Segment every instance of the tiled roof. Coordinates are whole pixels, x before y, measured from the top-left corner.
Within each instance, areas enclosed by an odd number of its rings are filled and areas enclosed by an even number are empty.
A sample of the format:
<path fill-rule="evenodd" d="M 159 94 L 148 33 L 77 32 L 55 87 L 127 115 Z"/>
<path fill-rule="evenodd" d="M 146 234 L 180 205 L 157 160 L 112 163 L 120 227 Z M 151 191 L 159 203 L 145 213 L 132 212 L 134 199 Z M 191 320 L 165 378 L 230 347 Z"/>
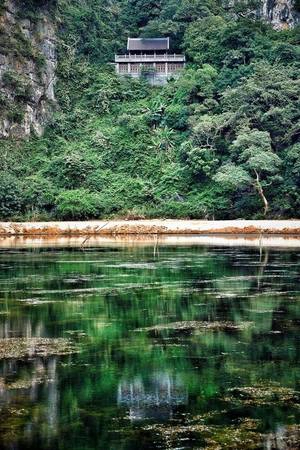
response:
<path fill-rule="evenodd" d="M 128 38 L 127 50 L 130 51 L 138 50 L 139 51 L 162 50 L 168 50 L 169 48 L 169 38 Z"/>

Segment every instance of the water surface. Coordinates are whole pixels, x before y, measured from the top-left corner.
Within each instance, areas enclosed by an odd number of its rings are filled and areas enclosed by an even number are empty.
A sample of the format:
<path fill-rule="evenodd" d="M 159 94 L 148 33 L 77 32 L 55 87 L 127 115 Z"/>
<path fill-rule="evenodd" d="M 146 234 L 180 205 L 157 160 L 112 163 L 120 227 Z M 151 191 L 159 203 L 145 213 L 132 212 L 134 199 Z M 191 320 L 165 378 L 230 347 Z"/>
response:
<path fill-rule="evenodd" d="M 299 357 L 300 266 L 299 250 L 188 245 L 184 246 L 133 246 L 117 244 L 110 247 L 0 249 L 0 338 L 66 338 L 76 346 L 76 353 L 65 355 L 36 355 L 33 347 L 30 355 L 0 359 L 0 449 L 6 449 L 118 450 L 169 449 L 205 449 L 300 448 Z"/>

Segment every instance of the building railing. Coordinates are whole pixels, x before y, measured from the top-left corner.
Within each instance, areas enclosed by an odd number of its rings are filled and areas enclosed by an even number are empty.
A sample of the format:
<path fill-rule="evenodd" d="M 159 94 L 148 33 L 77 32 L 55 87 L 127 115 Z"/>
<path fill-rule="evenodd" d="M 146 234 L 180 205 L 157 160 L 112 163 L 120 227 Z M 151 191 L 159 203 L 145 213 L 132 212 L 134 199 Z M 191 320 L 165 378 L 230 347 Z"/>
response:
<path fill-rule="evenodd" d="M 162 54 L 140 55 L 134 54 L 128 55 L 130 54 L 126 54 L 122 55 L 115 55 L 115 62 L 117 63 L 128 62 L 163 62 L 185 62 L 185 55 L 179 54 Z"/>

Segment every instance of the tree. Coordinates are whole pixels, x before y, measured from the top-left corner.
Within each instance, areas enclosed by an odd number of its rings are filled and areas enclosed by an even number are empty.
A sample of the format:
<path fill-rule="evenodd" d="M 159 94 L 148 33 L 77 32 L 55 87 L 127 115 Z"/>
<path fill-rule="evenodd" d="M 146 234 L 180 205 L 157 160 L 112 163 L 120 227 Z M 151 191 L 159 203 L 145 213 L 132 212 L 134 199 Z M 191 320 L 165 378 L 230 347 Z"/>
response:
<path fill-rule="evenodd" d="M 213 177 L 214 181 L 218 183 L 222 187 L 231 191 L 235 191 L 244 187 L 251 183 L 251 178 L 246 170 L 240 166 L 233 163 L 224 163 L 220 168 L 217 173 Z"/>
<path fill-rule="evenodd" d="M 192 172 L 196 175 L 203 175 L 209 177 L 214 173 L 219 161 L 216 155 L 214 150 L 210 147 L 200 147 L 194 146 L 189 142 L 187 142 L 182 145 L 182 151 L 188 165 Z"/>
<path fill-rule="evenodd" d="M 271 139 L 269 133 L 254 129 L 252 130 L 247 129 L 242 131 L 233 142 L 230 149 L 232 154 L 233 159 L 237 163 L 227 164 L 222 166 L 214 178 L 217 182 L 226 184 L 233 190 L 244 186 L 250 184 L 254 187 L 262 201 L 264 206 L 264 214 L 266 217 L 269 207 L 269 203 L 266 197 L 265 188 L 271 185 L 274 177 L 278 172 L 281 164 L 281 160 L 277 155 L 273 153 L 271 146 Z"/>
<path fill-rule="evenodd" d="M 299 131 L 299 95 L 300 83 L 293 68 L 289 69 L 281 65 L 272 65 L 265 62 L 253 65 L 252 69 L 253 71 L 252 75 L 240 82 L 236 87 L 225 90 L 222 95 L 221 105 L 223 110 L 227 112 L 230 117 L 231 128 L 242 128 L 247 122 L 252 127 L 267 131 L 269 132 L 272 139 L 272 145 L 276 150 L 297 138 Z"/>

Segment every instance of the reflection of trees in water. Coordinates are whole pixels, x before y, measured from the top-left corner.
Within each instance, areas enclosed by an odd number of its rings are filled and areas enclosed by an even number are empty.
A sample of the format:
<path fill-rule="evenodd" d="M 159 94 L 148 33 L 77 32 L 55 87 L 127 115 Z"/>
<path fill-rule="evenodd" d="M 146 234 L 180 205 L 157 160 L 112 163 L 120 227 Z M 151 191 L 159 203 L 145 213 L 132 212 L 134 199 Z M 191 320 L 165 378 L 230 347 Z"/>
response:
<path fill-rule="evenodd" d="M 132 421 L 148 418 L 153 418 L 162 420 L 171 418 L 174 408 L 179 405 L 183 405 L 188 403 L 188 392 L 179 376 L 172 376 L 166 372 L 153 374 L 146 382 L 139 376 L 131 380 L 124 380 L 119 383 L 118 390 L 118 396 L 117 401 L 119 406 L 125 406 L 129 408 L 129 416 Z"/>
<path fill-rule="evenodd" d="M 263 250 L 260 259 L 257 250 L 229 249 L 161 249 L 159 254 L 150 249 L 101 254 L 80 252 L 76 263 L 74 253 L 53 256 L 52 262 L 34 264 L 30 261 L 22 269 L 22 255 L 15 256 L 20 265 L 20 281 L 14 267 L 14 279 L 9 292 L 0 291 L 4 313 L 0 317 L 0 337 L 24 337 L 63 336 L 67 333 L 83 332 L 89 337 L 89 351 L 80 356 L 83 363 L 78 369 L 73 363 L 59 366 L 60 384 L 65 387 L 59 391 L 56 365 L 60 360 L 55 358 L 44 359 L 36 358 L 31 362 L 9 361 L 0 363 L 0 367 L 6 367 L 0 376 L 5 379 L 0 392 L 1 405 L 14 405 L 18 408 L 27 408 L 30 414 L 24 418 L 28 438 L 33 440 L 36 432 L 47 438 L 56 433 L 59 419 L 62 428 L 65 420 L 74 425 L 74 445 L 67 448 L 78 448 L 82 434 L 88 443 L 98 433 L 102 440 L 102 448 L 106 448 L 104 441 L 111 442 L 112 421 L 127 408 L 132 421 L 147 418 L 162 421 L 177 417 L 174 413 L 189 401 L 199 413 L 212 408 L 212 401 L 223 395 L 224 387 L 230 380 L 230 386 L 251 385 L 256 380 L 273 380 L 294 387 L 299 374 L 296 364 L 296 345 L 299 340 L 294 322 L 299 312 L 295 294 L 299 281 L 299 272 L 295 253 L 270 251 L 269 256 Z M 218 331 L 196 332 L 190 335 L 176 334 L 166 330 L 159 335 L 135 332 L 134 329 L 170 322 L 186 321 L 211 321 L 252 322 L 256 325 L 241 332 Z M 286 411 L 274 407 L 271 413 L 263 415 L 269 422 L 271 417 L 284 424 Z M 7 385 L 14 381 L 16 375 L 30 381 L 26 388 L 11 389 Z M 118 384 L 118 405 L 113 405 L 120 372 L 128 374 L 127 378 Z M 68 257 L 73 264 L 67 264 Z M 98 264 L 91 264 L 93 258 Z"/>
<path fill-rule="evenodd" d="M 30 419 L 26 418 L 22 425 L 24 434 L 28 438 L 32 438 L 35 433 L 39 431 L 42 424 L 44 437 L 49 438 L 57 433 L 58 423 L 58 409 L 59 397 L 58 386 L 57 363 L 57 356 L 46 358 L 36 358 L 31 361 L 6 360 L 1 363 L 0 368 L 0 408 L 3 412 L 17 409 L 25 412 L 34 408 L 34 413 L 30 415 Z M 19 439 L 16 434 L 16 441 Z M 16 374 L 20 375 L 16 378 Z"/>
<path fill-rule="evenodd" d="M 263 278 L 265 270 L 267 266 L 269 259 L 269 250 L 267 247 L 264 252 L 260 247 L 260 255 L 259 268 L 257 276 L 257 288 L 260 289 L 261 281 L 262 277 Z M 263 252 L 264 254 L 264 256 L 263 257 Z"/>
<path fill-rule="evenodd" d="M 35 324 L 30 316 L 24 317 L 20 315 L 16 317 L 11 318 L 11 317 L 6 318 L 0 322 L 0 338 L 22 337 L 26 338 L 37 337 L 42 337 L 45 332 L 45 328 L 43 320 L 40 320 L 37 322 Z"/>
<path fill-rule="evenodd" d="M 293 257 L 292 253 L 271 251 L 268 259 L 267 251 L 263 252 L 258 263 L 258 250 L 229 249 L 177 248 L 161 248 L 159 256 L 150 249 L 129 249 L 123 252 L 107 253 L 107 257 L 101 255 L 101 263 L 97 262 L 100 256 L 95 252 L 92 258 L 90 253 L 78 252 L 70 253 L 71 264 L 57 265 L 60 259 L 68 260 L 66 253 L 57 256 L 46 266 L 41 264 L 41 254 L 32 255 L 24 267 L 24 256 L 10 254 L 13 265 L 14 282 L 10 292 L 1 293 L 7 300 L 6 306 L 11 305 L 10 301 L 19 298 L 18 303 L 14 305 L 13 318 L 7 320 L 5 330 L 0 316 L 0 336 L 6 337 L 17 336 L 44 336 L 49 330 L 49 317 L 54 321 L 60 321 L 68 318 L 73 313 L 95 318 L 100 317 L 102 321 L 118 320 L 118 331 L 122 334 L 124 324 L 131 328 L 130 321 L 137 327 L 151 326 L 161 322 L 160 316 L 176 317 L 176 321 L 181 320 L 213 320 L 216 315 L 222 313 L 230 320 L 247 320 L 250 298 L 246 301 L 248 295 L 272 294 L 275 289 L 284 293 L 288 287 L 286 283 L 287 279 L 293 282 L 293 276 L 288 265 L 282 265 L 285 259 L 289 262 Z M 40 298 L 40 305 L 23 309 L 25 293 L 12 288 L 22 288 L 28 286 L 26 297 Z M 88 334 L 96 337 L 100 335 L 96 320 L 88 323 Z M 68 302 L 77 297 L 85 297 L 84 305 Z M 280 274 L 274 281 L 271 276 L 275 274 L 276 265 L 280 266 Z M 98 289 L 106 288 L 94 294 L 83 289 Z M 139 261 L 135 271 L 128 262 Z M 273 309 L 279 306 L 279 296 Z M 201 302 L 205 303 L 205 307 L 196 306 Z M 69 301 L 56 301 L 62 297 Z M 75 293 L 77 287 L 84 290 Z M 12 275 L 7 268 L 7 277 Z M 92 264 L 93 257 L 98 264 Z M 296 285 L 297 272 L 294 279 Z M 55 302 L 47 304 L 47 300 Z M 110 301 L 113 294 L 114 302 Z M 141 315 L 141 310 L 147 311 Z M 31 277 L 34 270 L 35 277 Z"/>
<path fill-rule="evenodd" d="M 263 443 L 265 449 L 269 450 L 270 449 L 286 450 L 288 449 L 295 450 L 299 448 L 300 440 L 300 429 L 299 425 L 294 426 L 290 426 L 278 425 L 273 433 L 268 433 L 265 438 Z"/>

